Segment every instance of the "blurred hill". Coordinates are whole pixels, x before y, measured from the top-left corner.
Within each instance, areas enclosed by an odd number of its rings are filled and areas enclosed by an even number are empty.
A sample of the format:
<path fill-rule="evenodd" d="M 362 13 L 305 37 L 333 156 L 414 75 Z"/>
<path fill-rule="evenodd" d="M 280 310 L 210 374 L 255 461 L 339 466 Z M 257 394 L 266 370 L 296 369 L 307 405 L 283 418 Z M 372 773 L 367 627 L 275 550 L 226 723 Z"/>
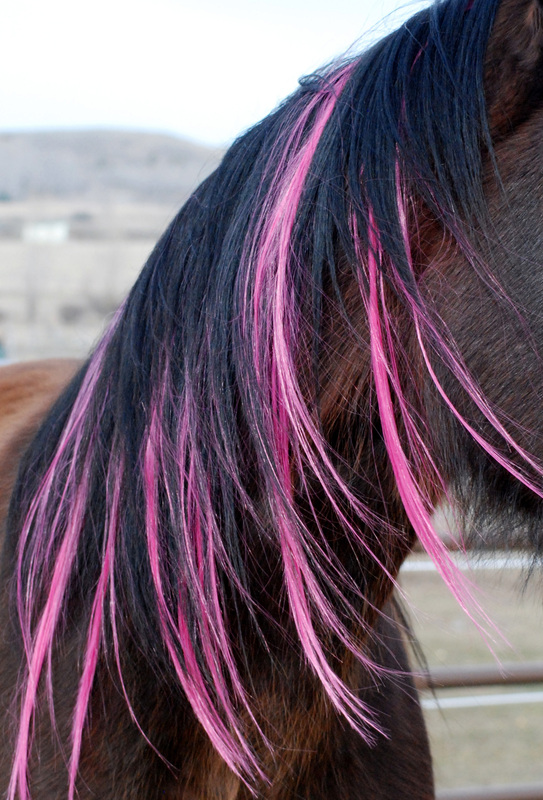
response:
<path fill-rule="evenodd" d="M 16 360 L 55 355 L 83 356 L 93 345 L 110 316 L 131 287 L 160 234 L 196 186 L 217 166 L 223 153 L 173 136 L 125 131 L 0 132 L 0 359 Z"/>
<path fill-rule="evenodd" d="M 0 202 L 23 202 L 49 198 L 63 201 L 80 200 L 114 203 L 151 203 L 176 207 L 184 201 L 192 189 L 218 165 L 222 151 L 197 144 L 169 135 L 123 131 L 82 130 L 77 131 L 17 132 L 0 134 Z"/>

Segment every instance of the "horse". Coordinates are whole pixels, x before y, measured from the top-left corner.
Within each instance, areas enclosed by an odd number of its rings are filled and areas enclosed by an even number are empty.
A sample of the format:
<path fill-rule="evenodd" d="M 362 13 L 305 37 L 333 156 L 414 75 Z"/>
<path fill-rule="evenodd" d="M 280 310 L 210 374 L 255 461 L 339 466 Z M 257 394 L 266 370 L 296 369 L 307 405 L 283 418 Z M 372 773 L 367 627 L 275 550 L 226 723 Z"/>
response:
<path fill-rule="evenodd" d="M 366 790 L 371 797 L 379 797 L 385 785 L 388 795 L 397 797 L 432 796 L 427 787 L 433 786 L 430 755 L 427 737 L 412 679 L 407 679 L 410 662 L 406 659 L 404 634 L 408 629 L 400 608 L 391 602 L 380 624 L 380 651 L 375 653 L 376 662 L 389 667 L 391 675 L 382 677 L 378 686 L 367 687 L 365 691 L 372 706 L 391 718 L 387 728 L 387 734 L 372 749 L 356 747 L 347 755 L 354 742 L 349 738 L 345 739 L 346 752 L 342 759 L 357 758 L 363 771 Z M 82 363 L 73 359 L 49 359 L 43 361 L 16 363 L 0 368 L 0 520 L 0 532 L 5 524 L 8 502 L 15 479 L 16 470 L 24 453 L 53 404 Z M 216 777 L 206 780 L 209 796 L 226 797 L 234 796 L 212 785 Z M 137 796 L 151 796 L 151 790 L 138 774 L 135 783 Z M 65 788 L 62 783 L 51 792 L 50 785 L 53 778 L 49 773 L 46 796 L 57 797 Z M 120 788 L 103 785 L 98 796 L 103 796 L 114 787 L 111 797 L 120 795 Z M 124 776 L 121 786 L 123 793 L 127 789 L 128 781 Z M 183 797 L 197 797 L 194 793 L 185 791 Z M 394 770 L 386 769 L 389 763 L 395 764 Z M 411 771 L 413 763 L 417 765 L 417 772 Z"/>
<path fill-rule="evenodd" d="M 74 359 L 45 359 L 41 361 L 9 364 L 0 368 L 0 526 L 2 528 L 7 515 L 7 507 L 15 481 L 17 468 L 23 453 L 29 445 L 48 411 L 61 392 L 73 377 L 81 363 Z"/>
<path fill-rule="evenodd" d="M 487 637 L 493 626 L 432 525 L 434 509 L 448 503 L 467 543 L 481 541 L 487 548 L 522 539 L 538 559 L 543 549 L 543 433 L 539 420 L 543 392 L 541 299 L 543 70 L 543 11 L 538 0 L 439 0 L 362 54 L 344 58 L 301 80 L 297 92 L 231 146 L 217 170 L 198 187 L 166 231 L 93 353 L 59 397 L 22 457 L 11 497 L 2 556 L 2 641 L 0 677 L 4 720 L 0 785 L 9 800 L 68 798 L 204 800 L 432 799 L 434 792 L 427 738 L 409 670 L 403 617 L 395 601 L 400 566 L 418 540 L 459 602 Z"/>

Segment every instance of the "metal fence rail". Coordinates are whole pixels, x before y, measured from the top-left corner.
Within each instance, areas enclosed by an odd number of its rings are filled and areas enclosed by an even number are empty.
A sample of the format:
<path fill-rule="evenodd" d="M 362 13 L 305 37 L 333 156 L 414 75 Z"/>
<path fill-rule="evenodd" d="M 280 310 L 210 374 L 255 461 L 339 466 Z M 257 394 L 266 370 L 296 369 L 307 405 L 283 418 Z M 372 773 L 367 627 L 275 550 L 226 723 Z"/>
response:
<path fill-rule="evenodd" d="M 529 785 L 494 787 L 486 787 L 444 790 L 436 794 L 436 800 L 543 800 L 543 784 L 529 784 Z"/>
<path fill-rule="evenodd" d="M 415 675 L 415 683 L 419 690 L 436 690 L 454 688 L 467 688 L 487 686 L 507 686 L 543 683 L 543 661 L 527 663 L 511 663 L 503 664 L 499 667 L 495 665 L 474 665 L 470 666 L 433 668 L 429 673 Z M 436 800 L 543 800 L 543 784 L 527 784 L 512 786 L 477 787 L 443 790 L 436 794 Z"/>
<path fill-rule="evenodd" d="M 465 688 L 487 686 L 506 686 L 539 683 L 543 683 L 543 661 L 524 663 L 503 663 L 500 668 L 496 665 L 479 665 L 451 667 L 433 667 L 430 673 L 415 674 L 415 682 L 418 689 L 430 689 L 434 690 L 450 688 Z"/>

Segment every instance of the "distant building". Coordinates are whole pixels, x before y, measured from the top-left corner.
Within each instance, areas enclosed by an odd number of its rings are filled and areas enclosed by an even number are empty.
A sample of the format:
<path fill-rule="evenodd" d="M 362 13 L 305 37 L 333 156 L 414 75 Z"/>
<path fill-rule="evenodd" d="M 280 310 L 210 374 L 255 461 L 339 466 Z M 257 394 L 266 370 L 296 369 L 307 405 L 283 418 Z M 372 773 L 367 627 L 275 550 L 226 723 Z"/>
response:
<path fill-rule="evenodd" d="M 25 242 L 42 244 L 47 243 L 62 243 L 68 240 L 70 231 L 70 226 L 68 221 L 62 220 L 52 220 L 50 221 L 44 221 L 27 223 L 23 225 L 21 234 L 22 238 Z"/>

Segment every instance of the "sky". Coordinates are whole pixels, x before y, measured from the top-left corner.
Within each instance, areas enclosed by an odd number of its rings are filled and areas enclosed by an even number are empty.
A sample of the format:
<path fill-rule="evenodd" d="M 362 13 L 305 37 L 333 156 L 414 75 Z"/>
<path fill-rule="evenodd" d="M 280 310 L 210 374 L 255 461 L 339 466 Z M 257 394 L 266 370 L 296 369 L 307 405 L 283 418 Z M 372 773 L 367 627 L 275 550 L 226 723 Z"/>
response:
<path fill-rule="evenodd" d="M 223 145 L 264 116 L 297 87 L 297 79 L 342 53 L 358 41 L 358 50 L 379 38 L 427 3 L 416 0 L 276 0 L 144 0 L 46 0 L 3 0 L 0 50 L 0 131 L 78 128 L 124 128 L 172 133 L 211 145 Z"/>

